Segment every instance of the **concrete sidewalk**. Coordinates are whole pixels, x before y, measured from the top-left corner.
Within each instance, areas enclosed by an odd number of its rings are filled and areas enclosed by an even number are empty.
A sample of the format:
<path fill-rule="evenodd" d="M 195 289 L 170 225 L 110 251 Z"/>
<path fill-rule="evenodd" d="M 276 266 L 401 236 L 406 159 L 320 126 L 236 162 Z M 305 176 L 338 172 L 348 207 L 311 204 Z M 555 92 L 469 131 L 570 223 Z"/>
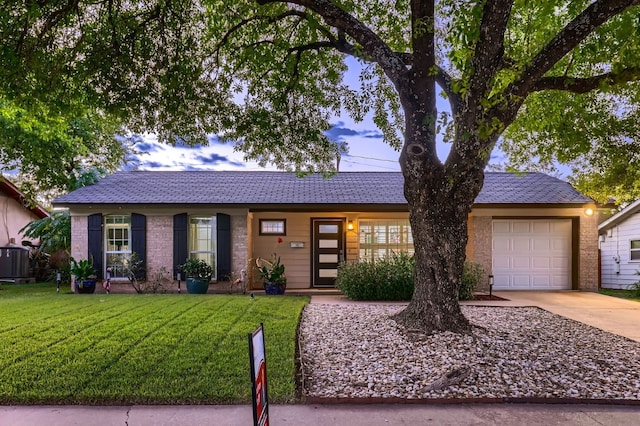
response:
<path fill-rule="evenodd" d="M 276 405 L 270 407 L 270 426 L 346 425 L 351 426 L 406 425 L 598 425 L 626 426 L 637 425 L 640 421 L 640 407 L 626 406 L 587 405 L 510 404 L 400 405 L 396 404 L 382 405 Z M 244 426 L 253 424 L 252 409 L 249 405 L 231 406 L 144 406 L 98 407 L 68 406 L 0 407 L 0 426 L 149 426 L 197 426 L 201 425 L 222 426 Z"/>

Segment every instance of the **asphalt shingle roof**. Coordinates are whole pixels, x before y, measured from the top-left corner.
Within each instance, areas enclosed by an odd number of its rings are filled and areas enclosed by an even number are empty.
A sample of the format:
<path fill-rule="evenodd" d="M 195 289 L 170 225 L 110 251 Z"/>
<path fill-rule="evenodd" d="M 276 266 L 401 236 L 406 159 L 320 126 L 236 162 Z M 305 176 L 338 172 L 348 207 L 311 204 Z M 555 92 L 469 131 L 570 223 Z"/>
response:
<path fill-rule="evenodd" d="M 396 204 L 405 205 L 406 201 L 403 194 L 403 175 L 398 172 L 342 172 L 330 178 L 315 175 L 299 178 L 292 174 L 280 172 L 204 171 L 135 171 L 131 172 L 118 172 L 104 178 L 93 185 L 81 188 L 56 199 L 54 205 L 63 206 L 89 204 L 226 204 L 249 205 L 272 204 L 300 205 L 309 204 Z M 576 191 L 569 183 L 541 173 L 532 173 L 516 175 L 509 173 L 486 173 L 484 187 L 476 200 L 476 204 L 581 204 L 593 201 Z"/>

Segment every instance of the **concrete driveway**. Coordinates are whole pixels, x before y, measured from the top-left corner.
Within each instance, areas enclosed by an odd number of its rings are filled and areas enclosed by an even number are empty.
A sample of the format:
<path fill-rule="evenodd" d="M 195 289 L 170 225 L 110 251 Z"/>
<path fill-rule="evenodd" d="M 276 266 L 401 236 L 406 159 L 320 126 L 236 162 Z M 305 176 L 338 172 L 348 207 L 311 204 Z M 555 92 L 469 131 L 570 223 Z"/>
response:
<path fill-rule="evenodd" d="M 640 302 L 631 301 L 592 292 L 564 291 L 547 292 L 543 291 L 501 291 L 494 294 L 510 301 L 462 302 L 466 304 L 506 306 L 536 306 L 548 311 L 604 330 L 640 342 Z"/>

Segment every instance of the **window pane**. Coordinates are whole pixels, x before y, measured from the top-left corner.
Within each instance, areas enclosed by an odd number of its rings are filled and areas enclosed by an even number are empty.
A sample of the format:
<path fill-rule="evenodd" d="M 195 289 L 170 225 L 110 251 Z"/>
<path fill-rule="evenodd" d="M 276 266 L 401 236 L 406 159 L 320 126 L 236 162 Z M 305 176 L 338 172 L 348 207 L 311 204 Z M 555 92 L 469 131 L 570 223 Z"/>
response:
<path fill-rule="evenodd" d="M 640 260 L 640 250 L 634 250 L 636 251 L 631 251 L 630 256 L 630 260 Z"/>
<path fill-rule="evenodd" d="M 328 240 L 324 239 L 326 240 L 319 240 L 318 243 L 318 247 L 321 248 L 338 248 L 338 240 L 332 239 L 334 240 Z"/>
<path fill-rule="evenodd" d="M 338 233 L 338 225 L 319 225 L 319 233 L 323 233 L 336 234 Z"/>
<path fill-rule="evenodd" d="M 410 254 L 414 253 L 412 234 L 408 220 L 388 220 L 366 221 L 359 221 L 360 234 L 359 239 L 359 256 L 361 260 L 375 260 L 387 258 L 395 253 L 400 253 L 404 252 Z"/>
<path fill-rule="evenodd" d="M 631 249 L 640 249 L 640 240 L 631 240 Z"/>
<path fill-rule="evenodd" d="M 273 235 L 286 235 L 286 219 L 275 219 L 271 220 L 263 219 L 259 219 L 259 232 L 262 236 L 262 234 Z"/>
<path fill-rule="evenodd" d="M 188 240 L 189 254 L 189 258 L 197 258 L 203 260 L 213 268 L 213 279 L 216 279 L 216 234 L 217 225 L 215 216 L 206 217 L 196 216 L 189 217 L 189 236 Z"/>
<path fill-rule="evenodd" d="M 130 240 L 130 215 L 110 215 L 105 217 L 105 237 L 106 267 L 111 267 L 111 278 L 125 278 L 127 275 L 125 266 L 128 265 L 129 259 L 131 255 Z"/>

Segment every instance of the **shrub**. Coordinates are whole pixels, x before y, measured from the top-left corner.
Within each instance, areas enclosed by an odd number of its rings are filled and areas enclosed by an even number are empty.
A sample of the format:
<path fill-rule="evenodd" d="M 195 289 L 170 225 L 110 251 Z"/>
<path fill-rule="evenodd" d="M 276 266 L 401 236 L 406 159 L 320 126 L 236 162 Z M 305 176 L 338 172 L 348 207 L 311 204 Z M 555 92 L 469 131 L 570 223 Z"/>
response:
<path fill-rule="evenodd" d="M 385 259 L 374 261 L 367 261 L 344 264 L 340 267 L 336 284 L 345 296 L 353 300 L 388 300 L 399 301 L 410 300 L 413 295 L 415 266 L 413 257 L 405 253 L 399 253 Z M 469 261 L 465 261 L 459 292 L 459 300 L 470 300 L 474 298 L 474 293 L 484 275 L 484 270 L 480 265 Z"/>
<path fill-rule="evenodd" d="M 386 259 L 344 264 L 339 269 L 336 285 L 347 297 L 353 300 L 409 300 L 413 294 L 414 280 L 414 265 L 413 258 L 405 253 L 399 253 Z"/>
<path fill-rule="evenodd" d="M 479 264 L 466 260 L 464 264 L 458 295 L 459 300 L 473 300 L 475 291 L 484 275 L 484 269 Z"/>

